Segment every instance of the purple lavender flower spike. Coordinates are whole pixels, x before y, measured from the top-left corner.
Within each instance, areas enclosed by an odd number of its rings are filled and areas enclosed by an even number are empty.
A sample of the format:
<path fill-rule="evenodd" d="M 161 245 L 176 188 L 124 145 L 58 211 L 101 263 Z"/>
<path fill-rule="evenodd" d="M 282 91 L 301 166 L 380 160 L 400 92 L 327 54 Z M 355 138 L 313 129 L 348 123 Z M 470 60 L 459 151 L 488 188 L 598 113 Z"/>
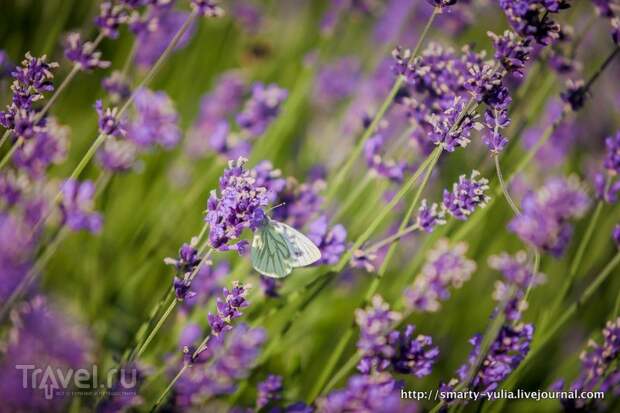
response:
<path fill-rule="evenodd" d="M 443 239 L 438 242 L 437 247 L 429 251 L 424 266 L 411 287 L 406 289 L 404 293 L 406 306 L 414 311 L 425 312 L 435 312 L 439 310 L 442 302 L 450 298 L 449 288 L 459 288 L 469 279 L 476 269 L 476 263 L 465 256 L 468 245 L 462 242 L 451 246 L 448 240 Z"/>
<path fill-rule="evenodd" d="M 526 63 L 528 62 L 532 50 L 529 39 L 520 39 L 514 32 L 506 30 L 503 35 L 499 36 L 491 32 L 487 33 L 493 42 L 495 50 L 495 59 L 500 62 L 506 71 L 519 78 L 523 78 Z"/>
<path fill-rule="evenodd" d="M 550 14 L 556 13 L 561 10 L 569 7 L 569 3 L 563 0 L 539 1 L 526 1 L 500 0 L 499 3 L 515 31 L 524 38 L 531 38 L 541 45 L 545 46 L 550 44 L 560 37 L 560 26 L 550 18 Z"/>
<path fill-rule="evenodd" d="M 65 56 L 76 65 L 80 70 L 87 71 L 99 68 L 103 69 L 109 67 L 111 63 L 108 61 L 101 60 L 101 52 L 94 50 L 93 43 L 82 41 L 80 33 L 75 32 L 68 35 L 65 41 Z"/>
<path fill-rule="evenodd" d="M 461 220 L 465 220 L 474 212 L 477 207 L 484 207 L 490 198 L 485 193 L 488 189 L 488 180 L 484 178 L 479 178 L 479 172 L 474 170 L 468 179 L 465 175 L 461 175 L 458 182 L 453 185 L 452 191 L 444 190 L 443 199 L 443 205 L 446 211 L 455 218 Z"/>
<path fill-rule="evenodd" d="M 205 219 L 209 224 L 209 242 L 211 247 L 222 250 L 230 249 L 229 242 L 238 239 L 244 229 L 248 228 L 254 231 L 263 223 L 265 216 L 263 209 L 269 202 L 266 188 L 257 185 L 252 173 L 245 168 L 246 159 L 240 158 L 235 161 L 230 161 L 228 167 L 220 179 L 220 195 L 212 191 L 207 203 L 207 213 Z"/>
<path fill-rule="evenodd" d="M 278 192 L 277 199 L 272 202 L 276 204 L 284 203 L 272 211 L 272 217 L 277 220 L 284 222 L 300 230 L 308 224 L 309 224 L 311 219 L 319 214 L 323 203 L 323 197 L 320 195 L 325 187 L 325 181 L 319 178 L 311 182 L 301 183 L 297 182 L 293 177 L 286 180 L 286 186 Z"/>
<path fill-rule="evenodd" d="M 224 15 L 224 11 L 218 4 L 217 0 L 191 0 L 191 5 L 194 11 L 199 14 L 205 17 L 221 17 Z"/>
<path fill-rule="evenodd" d="M 416 220 L 416 224 L 423 230 L 429 233 L 433 231 L 436 226 L 445 224 L 445 208 L 442 203 L 441 207 L 436 203 L 434 203 L 429 206 L 427 201 L 425 198 L 421 203 Z"/>
<path fill-rule="evenodd" d="M 452 152 L 459 147 L 466 147 L 470 141 L 471 130 L 475 128 L 479 129 L 481 125 L 476 121 L 477 115 L 466 114 L 462 115 L 467 103 L 460 97 L 455 97 L 451 105 L 446 109 L 440 115 L 432 114 L 429 121 L 433 128 L 429 138 L 435 145 L 440 146 L 446 151 Z"/>
<path fill-rule="evenodd" d="M 283 384 L 283 380 L 281 376 L 275 375 L 269 375 L 266 379 L 258 384 L 257 398 L 256 403 L 256 408 L 260 409 L 264 408 L 272 403 L 279 401 L 282 397 Z"/>
<path fill-rule="evenodd" d="M 103 108 L 103 104 L 101 100 L 97 100 L 95 106 L 99 119 L 98 124 L 100 133 L 108 136 L 123 137 L 126 135 L 125 122 L 117 118 L 118 110 L 117 108 Z"/>
<path fill-rule="evenodd" d="M 608 321 L 602 332 L 602 344 L 592 339 L 580 355 L 581 365 L 581 370 L 575 381 L 570 385 L 569 390 L 574 391 L 579 395 L 583 392 L 599 391 L 616 393 L 620 384 L 617 367 L 612 367 L 620 355 L 620 318 Z M 575 399 L 562 399 L 561 401 L 566 411 L 608 411 L 612 408 L 602 400 L 577 398 Z M 560 380 L 553 385 L 554 390 L 564 391 L 564 381 Z"/>
<path fill-rule="evenodd" d="M 103 35 L 109 38 L 117 38 L 119 34 L 119 29 L 121 25 L 127 22 L 128 16 L 124 6 L 119 4 L 114 4 L 109 0 L 101 2 L 99 15 L 95 19 L 95 23 L 100 29 Z"/>
<path fill-rule="evenodd" d="M 321 252 L 321 258 L 316 264 L 327 264 L 329 265 L 337 263 L 341 256 L 346 250 L 346 244 L 347 232 L 343 225 L 338 224 L 329 229 L 328 224 L 328 219 L 326 215 L 323 215 L 310 224 L 307 235 L 310 240 L 314 242 Z"/>
<path fill-rule="evenodd" d="M 396 352 L 392 360 L 392 365 L 394 370 L 399 373 L 412 375 L 419 378 L 430 374 L 433 366 L 437 360 L 439 355 L 439 351 L 438 347 L 432 345 L 432 337 L 421 334 L 414 338 L 413 333 L 416 327 L 412 325 L 407 325 L 404 333 L 396 331 L 392 332 L 389 336 L 390 342 L 392 342 Z"/>
<path fill-rule="evenodd" d="M 388 373 L 380 373 L 372 375 L 360 375 L 352 376 L 344 389 L 334 391 L 317 401 L 317 413 L 365 412 L 382 413 L 414 413 L 419 411 L 419 406 L 415 403 L 409 403 L 404 401 L 401 397 L 400 387 L 394 379 Z"/>
<path fill-rule="evenodd" d="M 508 228 L 520 237 L 523 241 L 532 246 L 549 252 L 556 257 L 562 255 L 566 248 L 570 239 L 572 228 L 568 220 L 581 217 L 588 209 L 590 202 L 589 198 L 575 177 L 569 178 L 554 178 L 548 179 L 544 186 L 537 192 L 530 192 L 523 197 L 522 204 L 522 213 L 509 223 Z"/>
<path fill-rule="evenodd" d="M 69 128 L 59 125 L 55 118 L 47 118 L 45 128 L 36 128 L 35 132 L 32 138 L 24 142 L 22 146 L 18 147 L 12 159 L 14 165 L 21 170 L 25 172 L 32 178 L 40 178 L 44 176 L 47 169 L 50 165 L 61 163 L 66 157 L 69 138 Z"/>
<path fill-rule="evenodd" d="M 257 164 L 251 171 L 255 179 L 255 183 L 257 186 L 266 188 L 268 197 L 270 203 L 277 203 L 278 197 L 282 191 L 287 187 L 287 181 L 282 176 L 282 172 L 278 169 L 274 169 L 274 168 L 270 161 L 265 160 Z"/>
<path fill-rule="evenodd" d="M 390 365 L 390 360 L 395 354 L 395 350 L 389 343 L 387 338 L 391 331 L 393 324 L 402 318 L 402 314 L 390 310 L 389 305 L 378 295 L 372 298 L 371 306 L 365 310 L 357 309 L 355 313 L 356 322 L 360 329 L 360 337 L 357 343 L 357 347 L 362 354 L 362 358 L 358 364 L 358 370 L 364 374 L 369 374 L 374 371 L 385 371 Z"/>
<path fill-rule="evenodd" d="M 89 180 L 81 182 L 71 179 L 64 181 L 61 187 L 62 201 L 60 208 L 62 215 L 62 223 L 74 231 L 86 230 L 93 233 L 98 233 L 101 229 L 103 221 L 102 217 L 98 212 L 93 212 L 95 191 L 95 185 Z"/>
<path fill-rule="evenodd" d="M 117 173 L 130 171 L 136 166 L 137 148 L 133 142 L 125 140 L 108 137 L 99 149 L 97 153 L 97 159 L 100 165 L 106 170 Z"/>
<path fill-rule="evenodd" d="M 314 91 L 314 95 L 316 102 L 320 105 L 331 105 L 349 97 L 354 91 L 358 84 L 360 79 L 360 63 L 355 57 L 344 57 L 333 63 L 322 68 L 317 76 Z"/>
<path fill-rule="evenodd" d="M 252 96 L 246 103 L 241 113 L 238 114 L 236 120 L 242 130 L 246 132 L 251 138 L 255 138 L 263 134 L 271 123 L 278 115 L 282 105 L 288 95 L 287 91 L 274 84 L 266 85 L 257 82 L 252 89 Z"/>
<path fill-rule="evenodd" d="M 217 311 L 215 314 L 211 313 L 208 314 L 208 321 L 211 328 L 211 334 L 217 336 L 224 332 L 232 329 L 231 325 L 231 321 L 242 316 L 240 309 L 249 306 L 246 297 L 249 286 L 245 286 L 237 281 L 234 281 L 231 290 L 225 288 L 222 290 L 223 300 L 219 298 L 217 300 Z"/>
<path fill-rule="evenodd" d="M 166 149 L 171 149 L 180 141 L 181 135 L 178 125 L 178 115 L 169 96 L 163 92 L 154 92 L 147 89 L 141 89 L 136 92 L 134 104 L 135 108 L 135 117 L 127 124 L 127 137 L 141 147 L 150 147 L 159 145 Z"/>
<path fill-rule="evenodd" d="M 0 215 L 0 299 L 4 302 L 21 282 L 31 268 L 31 259 L 34 244 L 28 225 L 16 216 L 2 212 Z"/>
<path fill-rule="evenodd" d="M 575 80 L 569 79 L 566 84 L 566 90 L 560 94 L 563 101 L 567 103 L 573 111 L 579 111 L 585 104 L 587 96 L 587 93 L 584 81 L 582 80 Z"/>
<path fill-rule="evenodd" d="M 607 170 L 610 174 L 619 175 L 620 173 L 620 131 L 613 136 L 611 136 L 605 139 L 606 154 L 603 165 Z"/>
<path fill-rule="evenodd" d="M 260 352 L 261 347 L 266 338 L 265 331 L 261 329 L 251 329 L 242 323 L 227 334 L 214 337 L 209 341 L 209 345 L 200 358 L 193 362 L 197 365 L 178 380 L 175 386 L 174 406 L 181 408 L 187 408 L 191 406 L 199 406 L 201 402 L 214 396 L 229 394 L 233 393 L 237 387 L 237 381 L 246 378 Z"/>

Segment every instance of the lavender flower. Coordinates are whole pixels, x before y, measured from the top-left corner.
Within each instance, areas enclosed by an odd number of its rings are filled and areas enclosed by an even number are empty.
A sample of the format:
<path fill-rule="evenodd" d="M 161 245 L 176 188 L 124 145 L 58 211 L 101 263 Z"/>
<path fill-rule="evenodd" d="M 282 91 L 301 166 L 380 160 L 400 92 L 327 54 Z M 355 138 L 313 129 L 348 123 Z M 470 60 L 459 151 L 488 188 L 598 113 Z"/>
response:
<path fill-rule="evenodd" d="M 376 253 L 371 253 L 358 249 L 353 251 L 351 259 L 350 264 L 352 268 L 360 268 L 370 273 L 375 272 L 376 269 L 377 255 Z"/>
<path fill-rule="evenodd" d="M 266 85 L 257 82 L 252 89 L 252 96 L 246 103 L 242 112 L 238 114 L 236 119 L 241 129 L 247 133 L 250 137 L 255 138 L 263 134 L 270 124 L 276 118 L 280 111 L 282 105 L 288 94 L 286 90 L 281 88 L 274 84 Z"/>
<path fill-rule="evenodd" d="M 489 266 L 494 269 L 499 271 L 503 274 L 505 281 L 496 281 L 493 297 L 496 302 L 505 304 L 504 312 L 507 319 L 513 321 L 519 320 L 523 311 L 527 310 L 527 303 L 525 300 L 527 292 L 530 288 L 544 282 L 546 276 L 541 273 L 535 273 L 532 271 L 533 265 L 528 261 L 526 251 L 519 251 L 513 256 L 506 253 L 489 257 Z"/>
<path fill-rule="evenodd" d="M 259 354 L 260 349 L 266 338 L 264 329 L 251 329 L 242 323 L 227 334 L 214 337 L 202 355 L 203 362 L 188 370 L 177 382 L 175 386 L 175 397 L 174 404 L 180 408 L 201 405 L 201 401 L 219 395 L 229 394 L 235 391 L 237 381 L 246 377 Z M 209 365 L 200 366 L 208 361 Z"/>
<path fill-rule="evenodd" d="M 429 121 L 434 128 L 430 136 L 430 140 L 436 145 L 441 146 L 445 151 L 452 152 L 458 147 L 466 147 L 470 141 L 471 129 L 480 127 L 479 123 L 474 122 L 478 115 L 464 114 L 466 104 L 461 97 L 455 97 L 453 103 L 439 115 L 432 115 Z"/>
<path fill-rule="evenodd" d="M 428 3 L 437 8 L 442 10 L 451 6 L 457 3 L 457 0 L 427 0 Z"/>
<path fill-rule="evenodd" d="M 133 142 L 108 136 L 104 143 L 99 149 L 97 153 L 97 160 L 103 169 L 113 172 L 126 172 L 131 170 L 136 166 L 137 148 Z"/>
<path fill-rule="evenodd" d="M 68 179 L 61 185 L 62 201 L 60 208 L 62 215 L 62 223 L 70 229 L 74 231 L 86 230 L 93 233 L 97 233 L 101 230 L 103 218 L 98 212 L 93 212 L 95 191 L 95 187 L 92 181 L 87 180 L 82 182 L 72 179 Z"/>
<path fill-rule="evenodd" d="M 465 256 L 467 249 L 467 244 L 462 242 L 451 246 L 448 240 L 443 239 L 438 242 L 437 247 L 429 251 L 425 264 L 411 287 L 404 291 L 406 305 L 411 309 L 422 312 L 435 312 L 439 310 L 442 302 L 450 298 L 449 288 L 459 288 L 468 280 L 476 269 L 476 263 Z"/>
<path fill-rule="evenodd" d="M 287 185 L 287 180 L 282 177 L 282 173 L 279 169 L 275 169 L 270 161 L 265 160 L 257 164 L 251 171 L 252 175 L 253 175 L 257 186 L 266 188 L 268 197 L 270 203 L 278 203 L 277 200 L 280 194 L 285 188 Z"/>
<path fill-rule="evenodd" d="M 355 313 L 356 322 L 360 329 L 360 337 L 357 344 L 358 349 L 362 354 L 362 358 L 358 364 L 358 370 L 365 374 L 368 374 L 373 371 L 381 371 L 385 370 L 389 367 L 391 358 L 395 355 L 395 350 L 390 344 L 388 337 L 394 324 L 402 318 L 402 314 L 390 310 L 389 305 L 378 295 L 373 297 L 370 307 L 365 310 L 357 309 Z"/>
<path fill-rule="evenodd" d="M 433 231 L 436 226 L 445 224 L 445 208 L 442 204 L 440 208 L 437 203 L 434 203 L 429 206 L 427 201 L 425 198 L 421 203 L 416 220 L 416 223 L 420 228 L 429 233 Z"/>
<path fill-rule="evenodd" d="M 217 298 L 217 311 L 215 314 L 211 313 L 208 314 L 208 319 L 212 335 L 217 336 L 224 332 L 232 329 L 231 325 L 231 321 L 242 316 L 240 309 L 248 306 L 248 302 L 246 301 L 247 289 L 250 286 L 245 286 L 237 281 L 234 281 L 231 290 L 224 288 L 222 292 L 224 299 Z"/>
<path fill-rule="evenodd" d="M 538 192 L 530 192 L 523 197 L 522 204 L 522 213 L 516 217 L 509 223 L 508 228 L 528 244 L 548 252 L 555 256 L 559 256 L 563 254 L 571 238 L 572 227 L 568 221 L 572 218 L 579 218 L 587 211 L 590 202 L 588 197 L 575 178 L 550 178 Z"/>
<path fill-rule="evenodd" d="M 240 158 L 236 161 L 230 161 L 228 167 L 220 179 L 220 196 L 213 190 L 207 203 L 207 212 L 205 220 L 209 223 L 209 240 L 211 247 L 223 250 L 233 248 L 228 243 L 237 239 L 245 228 L 249 228 L 253 231 L 259 227 L 265 218 L 265 214 L 262 208 L 268 204 L 267 191 L 265 187 L 257 186 L 255 179 L 245 167 L 246 159 Z"/>
<path fill-rule="evenodd" d="M 169 96 L 163 92 L 155 92 L 145 89 L 141 89 L 136 92 L 134 103 L 135 107 L 135 116 L 127 126 L 127 137 L 141 147 L 149 147 L 158 144 L 167 149 L 173 148 L 179 141 L 181 136 L 178 126 L 178 115 Z"/>
<path fill-rule="evenodd" d="M 42 178 L 50 165 L 62 162 L 66 157 L 69 138 L 69 128 L 59 125 L 54 118 L 48 118 L 46 124 L 46 128 L 36 128 L 34 135 L 21 146 L 16 149 L 12 159 L 14 165 L 21 170 L 26 172 L 31 178 Z"/>
<path fill-rule="evenodd" d="M 191 0 L 191 5 L 194 11 L 199 14 L 205 17 L 222 17 L 224 14 L 224 10 L 218 6 L 218 2 L 215 0 Z"/>
<path fill-rule="evenodd" d="M 319 179 L 304 183 L 298 183 L 293 177 L 286 180 L 285 187 L 281 190 L 277 192 L 277 198 L 272 202 L 275 204 L 283 204 L 272 211 L 272 217 L 277 220 L 288 224 L 297 229 L 301 229 L 308 224 L 312 218 L 317 216 L 321 209 L 323 198 L 320 194 L 325 187 L 325 180 Z"/>
<path fill-rule="evenodd" d="M 414 338 L 413 333 L 416 327 L 412 325 L 407 325 L 404 334 L 396 330 L 390 334 L 389 339 L 396 351 L 391 361 L 393 369 L 398 373 L 412 375 L 419 378 L 429 375 L 435 362 L 437 361 L 439 354 L 438 347 L 432 345 L 432 337 L 421 334 Z"/>
<path fill-rule="evenodd" d="M 121 25 L 127 22 L 128 16 L 125 8 L 119 4 L 114 4 L 109 0 L 101 2 L 99 15 L 95 19 L 95 23 L 100 29 L 103 35 L 109 38 L 117 38 L 119 34 L 119 29 Z"/>
<path fill-rule="evenodd" d="M 307 237 L 314 242 L 321 252 L 321 259 L 316 263 L 321 264 L 327 264 L 331 265 L 337 263 L 342 255 L 346 250 L 346 242 L 347 232 L 343 225 L 337 224 L 330 228 L 328 225 L 328 219 L 326 215 L 323 215 L 309 225 Z"/>
<path fill-rule="evenodd" d="M 525 67 L 532 49 L 528 39 L 520 39 L 514 32 L 506 30 L 503 35 L 499 36 L 491 32 L 487 33 L 493 42 L 495 50 L 495 59 L 500 62 L 506 71 L 520 78 L 524 76 Z"/>
<path fill-rule="evenodd" d="M 620 317 L 613 321 L 608 321 L 602 332 L 602 343 L 600 344 L 591 339 L 587 347 L 580 355 L 581 365 L 581 371 L 576 380 L 571 384 L 570 389 L 580 395 L 582 391 L 587 392 L 598 390 L 616 394 L 619 385 L 617 367 L 613 367 L 620 355 Z M 576 398 L 560 400 L 566 411 L 606 411 L 608 406 L 601 405 L 601 400 Z M 563 391 L 565 383 L 561 380 L 553 385 L 555 391 Z"/>
<path fill-rule="evenodd" d="M 577 111 L 581 109 L 585 104 L 587 96 L 587 91 L 583 80 L 575 80 L 569 79 L 566 84 L 566 90 L 560 94 L 563 101 L 567 103 L 573 111 Z"/>
<path fill-rule="evenodd" d="M 474 170 L 468 179 L 465 175 L 460 175 L 458 183 L 454 184 L 451 192 L 446 189 L 443 194 L 443 205 L 448 213 L 458 220 L 465 220 L 474 212 L 477 207 L 484 207 L 490 198 L 485 193 L 488 189 L 488 180 L 484 178 L 479 178 L 479 172 Z"/>
<path fill-rule="evenodd" d="M 620 131 L 613 136 L 611 136 L 605 139 L 605 143 L 606 151 L 604 160 L 603 165 L 610 175 L 616 175 L 620 174 Z"/>
<path fill-rule="evenodd" d="M 101 53 L 95 50 L 94 49 L 94 44 L 90 42 L 83 42 L 79 33 L 75 32 L 68 35 L 65 41 L 65 56 L 76 65 L 80 70 L 87 71 L 99 68 L 106 68 L 110 66 L 110 62 L 101 60 Z"/>
<path fill-rule="evenodd" d="M 269 375 L 265 380 L 258 384 L 258 392 L 256 403 L 256 408 L 260 409 L 264 408 L 272 403 L 276 402 L 282 398 L 283 382 L 282 377 L 277 375 Z"/>
<path fill-rule="evenodd" d="M 138 66 L 144 68 L 151 67 L 160 57 L 189 16 L 188 13 L 174 10 L 169 6 L 163 6 L 159 7 L 151 7 L 144 19 L 132 24 L 133 29 L 136 33 L 136 41 L 138 45 L 135 56 L 135 61 Z M 173 50 L 180 50 L 186 47 L 193 35 L 194 27 L 192 24 L 183 34 L 175 46 Z"/>
<path fill-rule="evenodd" d="M 480 368 L 473 377 L 470 388 L 475 391 L 494 391 L 519 365 L 529 351 L 534 331 L 534 327 L 530 324 L 522 324 L 515 326 L 504 325 L 490 347 L 486 356 L 482 362 Z M 458 376 L 461 381 L 468 380 L 472 369 L 477 368 L 476 362 L 479 356 L 482 336 L 477 334 L 470 341 L 473 347 L 467 362 L 458 369 Z"/>
<path fill-rule="evenodd" d="M 107 136 L 124 137 L 127 132 L 125 128 L 125 122 L 118 119 L 118 108 L 103 108 L 103 104 L 101 100 L 97 100 L 95 106 L 99 119 L 98 123 L 99 127 L 99 132 Z"/>
<path fill-rule="evenodd" d="M 407 403 L 401 399 L 400 388 L 391 376 L 385 373 L 370 375 L 360 375 L 352 376 L 349 380 L 346 388 L 340 390 L 336 390 L 317 401 L 317 413 L 365 412 L 382 413 L 413 413 L 418 411 L 418 405 L 414 403 Z"/>
<path fill-rule="evenodd" d="M 530 38 L 544 46 L 548 45 L 559 38 L 560 29 L 559 25 L 550 19 L 550 14 L 555 13 L 570 6 L 566 0 L 530 0 L 524 1 L 500 0 L 499 3 L 508 18 L 509 22 L 519 35 L 525 38 Z"/>
<path fill-rule="evenodd" d="M 131 92 L 130 85 L 128 81 L 124 75 L 119 71 L 114 71 L 111 75 L 103 79 L 102 84 L 103 89 L 107 92 L 111 102 L 118 103 L 126 99 L 130 96 Z"/>
<path fill-rule="evenodd" d="M 193 238 L 190 244 L 184 243 L 180 248 L 178 253 L 178 257 L 179 258 L 175 259 L 168 257 L 163 260 L 165 264 L 174 266 L 176 268 L 177 274 L 191 273 L 201 261 L 198 251 L 195 247 L 196 245 L 197 239 Z"/>

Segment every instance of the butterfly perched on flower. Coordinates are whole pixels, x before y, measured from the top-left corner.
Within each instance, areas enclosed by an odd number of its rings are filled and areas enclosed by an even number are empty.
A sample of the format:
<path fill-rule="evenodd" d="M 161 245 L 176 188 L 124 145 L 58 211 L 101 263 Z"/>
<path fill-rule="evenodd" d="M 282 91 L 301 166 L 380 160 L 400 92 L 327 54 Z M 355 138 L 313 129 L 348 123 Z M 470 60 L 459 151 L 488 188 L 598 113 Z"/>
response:
<path fill-rule="evenodd" d="M 289 275 L 294 268 L 311 265 L 322 257 L 317 246 L 306 236 L 288 225 L 274 220 L 266 216 L 262 225 L 255 231 L 251 249 L 251 259 L 254 269 L 266 277 L 283 278 Z"/>

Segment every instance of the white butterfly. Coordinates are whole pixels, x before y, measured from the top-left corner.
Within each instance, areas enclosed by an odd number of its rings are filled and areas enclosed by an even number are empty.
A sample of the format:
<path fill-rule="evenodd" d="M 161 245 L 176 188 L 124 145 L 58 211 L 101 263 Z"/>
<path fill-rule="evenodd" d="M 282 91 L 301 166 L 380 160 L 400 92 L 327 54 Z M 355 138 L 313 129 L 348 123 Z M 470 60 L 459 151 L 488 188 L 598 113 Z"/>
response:
<path fill-rule="evenodd" d="M 265 224 L 255 231 L 251 251 L 251 258 L 254 269 L 268 277 L 283 278 L 290 274 L 293 268 L 307 266 L 321 259 L 321 253 L 315 244 L 303 234 L 286 224 L 267 218 Z"/>

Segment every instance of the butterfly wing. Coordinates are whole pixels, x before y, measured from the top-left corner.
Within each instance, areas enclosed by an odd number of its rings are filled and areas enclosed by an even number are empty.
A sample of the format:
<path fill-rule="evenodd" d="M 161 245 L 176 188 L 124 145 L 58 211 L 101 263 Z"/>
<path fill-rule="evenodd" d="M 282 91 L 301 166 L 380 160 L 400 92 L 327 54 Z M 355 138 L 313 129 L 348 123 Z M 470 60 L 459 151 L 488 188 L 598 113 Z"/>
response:
<path fill-rule="evenodd" d="M 281 228 L 274 225 L 275 221 L 270 221 L 255 231 L 251 251 L 251 258 L 253 267 L 260 273 L 268 277 L 279 278 L 285 278 L 292 270 L 291 251 L 291 247 L 285 233 Z"/>
<path fill-rule="evenodd" d="M 272 221 L 273 225 L 277 231 L 284 234 L 288 242 L 290 250 L 290 257 L 289 262 L 292 267 L 301 267 L 310 265 L 317 261 L 321 258 L 321 253 L 317 246 L 306 236 L 290 226 L 280 222 Z"/>

